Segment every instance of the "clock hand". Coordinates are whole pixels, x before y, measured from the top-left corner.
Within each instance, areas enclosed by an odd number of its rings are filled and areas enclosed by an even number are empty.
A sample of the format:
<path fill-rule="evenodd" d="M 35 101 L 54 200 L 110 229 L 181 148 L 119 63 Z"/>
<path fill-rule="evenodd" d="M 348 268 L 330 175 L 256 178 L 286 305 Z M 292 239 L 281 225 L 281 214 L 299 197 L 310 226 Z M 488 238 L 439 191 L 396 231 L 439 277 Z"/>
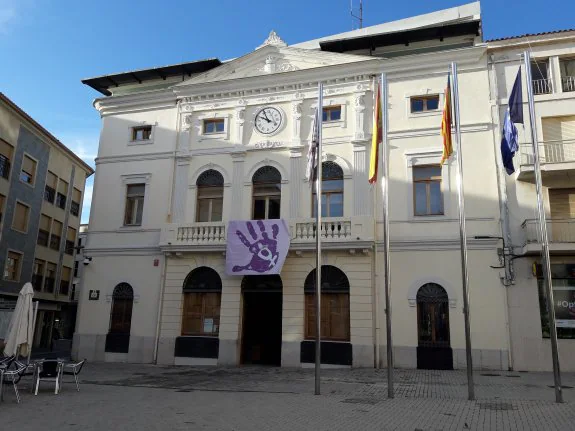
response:
<path fill-rule="evenodd" d="M 260 115 L 259 119 L 260 118 L 263 120 L 267 121 L 269 123 L 272 121 L 267 118 L 268 117 L 262 116 Z"/>
<path fill-rule="evenodd" d="M 266 110 L 262 111 L 262 113 L 263 113 L 265 117 L 268 122 L 272 122 L 271 121 L 268 117 L 266 112 L 264 111 Z"/>

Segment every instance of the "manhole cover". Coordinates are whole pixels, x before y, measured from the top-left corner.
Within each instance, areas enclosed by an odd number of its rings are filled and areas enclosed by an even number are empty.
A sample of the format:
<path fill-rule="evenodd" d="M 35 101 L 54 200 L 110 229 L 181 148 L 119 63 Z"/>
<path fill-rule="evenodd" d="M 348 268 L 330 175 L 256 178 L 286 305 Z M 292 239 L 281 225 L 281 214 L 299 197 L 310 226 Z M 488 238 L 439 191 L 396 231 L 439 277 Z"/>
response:
<path fill-rule="evenodd" d="M 342 400 L 343 403 L 362 404 L 374 405 L 380 402 L 378 400 L 371 398 L 348 398 L 350 399 L 346 399 Z"/>
<path fill-rule="evenodd" d="M 496 373 L 482 373 L 479 375 L 484 376 L 501 376 L 500 374 Z"/>
<path fill-rule="evenodd" d="M 516 408 L 510 403 L 484 402 L 486 403 L 479 403 L 479 405 L 480 409 L 493 410 L 497 411 L 512 410 L 516 410 Z"/>

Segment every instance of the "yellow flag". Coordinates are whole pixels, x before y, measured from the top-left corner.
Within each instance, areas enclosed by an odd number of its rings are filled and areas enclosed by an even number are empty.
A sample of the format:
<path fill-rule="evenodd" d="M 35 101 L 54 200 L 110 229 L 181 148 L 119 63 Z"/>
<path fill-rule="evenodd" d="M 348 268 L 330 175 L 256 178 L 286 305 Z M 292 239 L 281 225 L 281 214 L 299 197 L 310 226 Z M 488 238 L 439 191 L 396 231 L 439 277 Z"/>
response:
<path fill-rule="evenodd" d="M 382 118 L 380 92 L 380 86 L 378 83 L 377 87 L 376 100 L 374 110 L 374 115 L 372 135 L 372 142 L 370 158 L 369 175 L 368 179 L 370 184 L 374 184 L 377 180 L 379 147 L 382 142 Z"/>

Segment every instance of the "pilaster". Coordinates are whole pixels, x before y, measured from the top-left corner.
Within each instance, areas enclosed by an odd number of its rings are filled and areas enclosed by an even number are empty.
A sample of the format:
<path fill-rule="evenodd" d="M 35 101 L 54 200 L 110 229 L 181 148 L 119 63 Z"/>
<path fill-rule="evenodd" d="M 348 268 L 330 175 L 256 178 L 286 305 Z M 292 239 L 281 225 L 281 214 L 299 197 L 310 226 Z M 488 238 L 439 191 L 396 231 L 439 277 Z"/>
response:
<path fill-rule="evenodd" d="M 366 216 L 370 215 L 373 194 L 370 190 L 368 183 L 368 174 L 367 170 L 369 154 L 367 150 L 367 141 L 357 141 L 353 143 L 353 157 L 354 155 L 353 170 L 354 216 Z"/>
<path fill-rule="evenodd" d="M 301 159 L 302 153 L 302 146 L 291 148 L 290 155 L 290 176 L 292 180 L 290 185 L 291 189 L 290 203 L 289 214 L 290 218 L 300 218 L 300 202 L 302 182 L 302 163 Z"/>
<path fill-rule="evenodd" d="M 232 204 L 231 219 L 243 219 L 244 181 L 244 164 L 246 153 L 244 150 L 231 153 L 233 163 L 232 184 Z"/>

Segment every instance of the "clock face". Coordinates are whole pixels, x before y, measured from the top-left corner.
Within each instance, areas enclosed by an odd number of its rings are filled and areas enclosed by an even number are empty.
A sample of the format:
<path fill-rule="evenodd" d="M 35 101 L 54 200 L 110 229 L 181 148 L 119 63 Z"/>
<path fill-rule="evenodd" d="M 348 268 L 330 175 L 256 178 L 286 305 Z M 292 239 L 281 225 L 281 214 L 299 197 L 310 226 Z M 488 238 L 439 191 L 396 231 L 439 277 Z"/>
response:
<path fill-rule="evenodd" d="M 262 134 L 268 135 L 277 132 L 282 124 L 283 118 L 281 111 L 276 108 L 272 107 L 264 107 L 257 112 L 255 118 L 255 127 L 258 132 Z"/>

